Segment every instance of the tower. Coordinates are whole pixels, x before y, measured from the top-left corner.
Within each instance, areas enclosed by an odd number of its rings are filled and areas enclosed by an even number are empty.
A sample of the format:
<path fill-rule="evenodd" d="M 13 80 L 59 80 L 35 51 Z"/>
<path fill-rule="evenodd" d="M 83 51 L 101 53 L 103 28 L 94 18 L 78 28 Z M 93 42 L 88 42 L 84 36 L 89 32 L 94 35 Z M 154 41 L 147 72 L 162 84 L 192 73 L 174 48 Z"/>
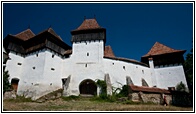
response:
<path fill-rule="evenodd" d="M 98 79 L 104 78 L 104 75 L 102 70 L 103 66 L 102 62 L 104 54 L 104 47 L 106 39 L 106 29 L 101 27 L 97 22 L 96 19 L 85 19 L 81 25 L 76 29 L 72 31 L 71 30 L 72 38 L 71 40 L 72 44 L 72 54 L 70 58 L 71 63 L 72 69 L 69 69 L 72 71 L 67 75 L 70 75 L 70 85 L 69 83 L 70 91 L 68 88 L 67 92 L 67 95 L 71 95 L 88 94 L 95 95 L 100 92 L 98 92 L 97 85 L 95 84 L 95 80 Z"/>
<path fill-rule="evenodd" d="M 103 57 L 103 52 L 106 39 L 106 29 L 101 27 L 97 22 L 96 19 L 85 19 L 81 25 L 76 29 L 72 31 L 71 30 L 72 37 L 71 41 L 73 45 L 72 44 L 73 50 L 72 57 L 78 62 L 89 64 L 87 63 L 95 63 L 100 62 L 100 61 Z"/>
<path fill-rule="evenodd" d="M 142 56 L 141 61 L 147 64 L 149 63 L 149 66 L 152 71 L 152 82 L 153 86 L 154 86 L 167 89 L 167 87 L 175 87 L 178 83 L 182 81 L 186 86 L 187 84 L 185 77 L 184 70 L 182 64 L 184 61 L 183 55 L 185 52 L 185 50 L 179 50 L 173 49 L 162 44 L 158 42 L 156 42 L 151 49 L 146 55 Z"/>

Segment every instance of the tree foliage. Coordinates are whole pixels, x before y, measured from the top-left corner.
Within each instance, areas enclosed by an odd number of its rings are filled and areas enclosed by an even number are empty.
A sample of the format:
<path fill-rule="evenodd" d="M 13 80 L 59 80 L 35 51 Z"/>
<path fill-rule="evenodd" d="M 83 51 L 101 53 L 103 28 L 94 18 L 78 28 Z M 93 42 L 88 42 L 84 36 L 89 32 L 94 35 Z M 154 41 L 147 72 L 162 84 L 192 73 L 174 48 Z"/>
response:
<path fill-rule="evenodd" d="M 11 88 L 11 86 L 9 82 L 9 75 L 8 71 L 3 71 L 3 93 L 4 93 Z"/>
<path fill-rule="evenodd" d="M 184 68 L 187 82 L 189 90 L 192 91 L 193 87 L 193 47 L 190 52 L 186 55 L 186 59 L 184 63 Z"/>

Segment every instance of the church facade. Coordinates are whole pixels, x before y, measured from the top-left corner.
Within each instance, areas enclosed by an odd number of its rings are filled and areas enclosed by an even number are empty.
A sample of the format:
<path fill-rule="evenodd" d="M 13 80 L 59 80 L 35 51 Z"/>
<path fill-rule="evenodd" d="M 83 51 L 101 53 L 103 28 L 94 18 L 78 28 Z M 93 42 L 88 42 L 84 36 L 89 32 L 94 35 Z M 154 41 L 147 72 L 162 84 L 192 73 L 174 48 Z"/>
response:
<path fill-rule="evenodd" d="M 149 52 L 145 55 L 141 57 L 141 62 L 134 60 L 115 56 L 112 50 L 111 46 L 105 46 L 106 38 L 106 29 L 101 27 L 97 22 L 96 19 L 85 19 L 79 27 L 71 32 L 72 36 L 71 43 L 72 41 L 72 46 L 67 45 L 55 32 L 52 28 L 43 31 L 36 35 L 29 29 L 21 32 L 15 35 L 7 35 L 3 41 L 3 46 L 9 57 L 6 63 L 6 70 L 8 70 L 10 75 L 10 82 L 14 90 L 16 90 L 17 94 L 26 97 L 30 97 L 35 100 L 46 94 L 59 89 L 63 89 L 63 96 L 86 94 L 95 95 L 99 95 L 100 90 L 95 83 L 98 79 L 107 81 L 107 94 L 112 95 L 112 87 L 120 87 L 126 84 L 132 84 L 138 86 L 145 86 L 166 89 L 169 87 L 174 87 L 182 81 L 187 87 L 187 84 L 182 64 L 184 60 L 183 57 L 185 50 L 176 50 L 166 46 L 158 42 L 156 42 Z"/>

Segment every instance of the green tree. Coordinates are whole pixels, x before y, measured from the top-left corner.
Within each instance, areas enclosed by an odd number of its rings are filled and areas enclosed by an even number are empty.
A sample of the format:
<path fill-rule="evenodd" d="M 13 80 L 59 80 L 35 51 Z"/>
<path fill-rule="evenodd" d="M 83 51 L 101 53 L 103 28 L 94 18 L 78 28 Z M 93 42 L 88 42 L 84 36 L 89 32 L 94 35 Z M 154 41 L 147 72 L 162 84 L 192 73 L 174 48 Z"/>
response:
<path fill-rule="evenodd" d="M 182 83 L 182 81 L 176 85 L 176 89 L 177 91 L 186 92 L 187 90 L 187 89 L 184 83 Z"/>
<path fill-rule="evenodd" d="M 193 47 L 190 52 L 186 55 L 186 59 L 184 63 L 184 67 L 187 83 L 188 87 L 191 92 L 193 88 Z"/>
<path fill-rule="evenodd" d="M 11 88 L 11 86 L 9 82 L 9 75 L 8 71 L 5 71 L 4 69 L 3 74 L 3 93 L 4 93 Z"/>

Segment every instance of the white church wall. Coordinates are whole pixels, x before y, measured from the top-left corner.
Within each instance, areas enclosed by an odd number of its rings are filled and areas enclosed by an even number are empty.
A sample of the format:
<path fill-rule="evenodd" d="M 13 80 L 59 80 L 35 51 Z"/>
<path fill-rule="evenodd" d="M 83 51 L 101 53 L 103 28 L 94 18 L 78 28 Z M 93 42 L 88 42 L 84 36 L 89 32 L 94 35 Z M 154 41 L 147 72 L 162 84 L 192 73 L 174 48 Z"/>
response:
<path fill-rule="evenodd" d="M 45 65 L 43 70 L 44 70 L 43 76 L 41 80 L 42 84 L 42 86 L 40 86 L 44 89 L 39 89 L 42 93 L 42 95 L 56 90 L 58 89 L 62 89 L 62 79 L 61 81 L 62 74 L 63 64 L 63 60 L 61 56 L 54 52 L 47 49 L 45 52 Z"/>
<path fill-rule="evenodd" d="M 36 95 L 36 90 L 38 90 L 42 80 L 44 71 L 45 61 L 45 50 L 41 50 L 36 52 L 28 54 L 25 58 L 24 61 L 23 69 L 21 74 L 21 78 L 19 82 L 18 88 L 18 92 L 16 92 L 20 95 L 23 95 L 27 97 L 37 96 Z"/>
<path fill-rule="evenodd" d="M 75 95 L 79 95 L 79 86 L 82 81 L 86 79 L 90 79 L 94 81 L 96 81 L 96 79 L 104 79 L 103 66 L 102 62 L 103 56 L 103 41 L 90 41 L 92 42 L 86 41 L 88 42 L 74 43 L 73 44 L 73 50 L 72 54 L 69 59 L 64 59 L 64 64 L 63 77 L 67 78 L 65 77 L 71 76 L 70 87 L 70 94 Z"/>
<path fill-rule="evenodd" d="M 80 62 L 82 63 L 87 62 L 91 63 L 89 62 L 99 62 L 101 58 L 102 56 L 103 58 L 103 41 L 100 41 L 96 40 L 96 41 L 76 42 L 73 43 L 73 49 L 72 56 L 71 56 L 74 60 L 75 58 L 75 62 Z"/>
<path fill-rule="evenodd" d="M 21 80 L 19 81 L 18 92 L 19 95 L 23 95 L 27 97 L 32 97 L 32 99 L 36 99 L 43 95 L 44 95 L 52 91 L 62 88 L 61 74 L 62 70 L 62 58 L 53 52 L 45 49 L 38 51 L 30 54 L 25 57 L 23 69 L 21 75 Z"/>
<path fill-rule="evenodd" d="M 8 70 L 9 76 L 10 76 L 9 81 L 11 84 L 11 80 L 14 78 L 22 79 L 21 78 L 21 72 L 23 68 L 24 64 L 23 65 L 24 58 L 25 57 L 23 57 L 19 54 L 17 52 L 17 56 L 15 52 L 11 51 L 10 50 L 9 57 L 10 59 L 7 60 L 5 70 Z"/>
<path fill-rule="evenodd" d="M 101 79 L 104 80 L 104 74 L 102 70 L 103 66 L 102 68 L 102 65 L 97 63 L 93 64 L 87 64 L 87 67 L 86 64 L 77 64 L 77 63 L 73 65 L 75 67 L 73 67 L 74 69 L 71 76 L 71 80 L 70 85 L 71 89 L 70 94 L 77 95 L 79 95 L 79 86 L 82 81 L 88 79 L 90 79 L 96 82 L 97 79 Z"/>
<path fill-rule="evenodd" d="M 177 66 L 173 66 L 167 67 L 157 68 L 155 69 L 155 73 L 157 81 L 158 86 L 156 87 L 168 89 L 168 87 L 176 87 L 176 85 L 182 81 L 186 86 L 187 88 L 187 84 L 183 68 L 183 66 L 181 65 Z"/>
<path fill-rule="evenodd" d="M 142 84 L 142 77 L 147 82 L 149 86 L 152 86 L 152 79 L 151 81 L 152 76 L 151 75 L 152 73 L 150 68 L 144 66 L 138 65 L 131 63 L 129 63 L 121 61 L 108 59 L 105 58 L 104 61 L 104 72 L 109 74 L 111 80 L 112 86 L 117 87 L 122 87 L 122 85 L 126 85 L 126 76 L 130 76 L 135 86 L 136 85 L 141 86 Z"/>

